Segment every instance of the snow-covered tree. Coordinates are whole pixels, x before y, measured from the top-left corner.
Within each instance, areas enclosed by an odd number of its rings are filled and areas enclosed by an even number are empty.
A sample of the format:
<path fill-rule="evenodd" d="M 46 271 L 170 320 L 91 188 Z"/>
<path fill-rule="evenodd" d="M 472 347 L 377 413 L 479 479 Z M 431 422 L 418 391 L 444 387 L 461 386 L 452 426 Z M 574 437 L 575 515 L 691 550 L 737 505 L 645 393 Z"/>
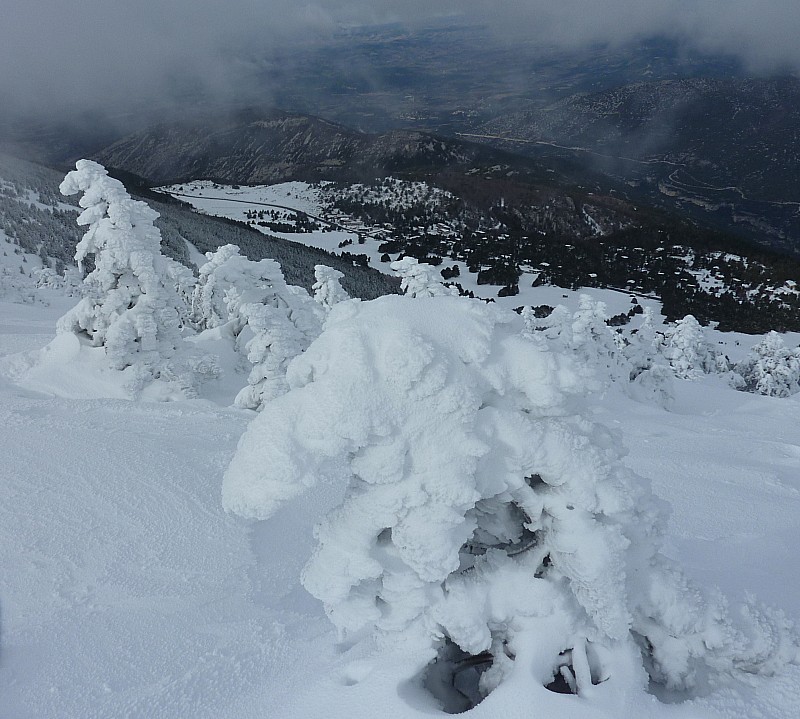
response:
<path fill-rule="evenodd" d="M 47 266 L 42 266 L 44 267 L 33 270 L 32 274 L 36 281 L 36 286 L 40 288 L 54 288 L 59 289 L 64 286 L 64 280 L 63 276 L 58 275 L 55 271 Z"/>
<path fill-rule="evenodd" d="M 235 405 L 245 408 L 259 410 L 269 401 L 285 393 L 289 388 L 286 378 L 287 367 L 290 361 L 305 350 L 322 329 L 320 313 L 315 312 L 316 304 L 309 296 L 298 293 L 288 304 L 282 300 L 268 304 L 256 303 L 242 305 L 240 311 L 252 336 L 246 344 L 247 359 L 253 366 L 248 377 L 248 383 L 235 398 Z"/>
<path fill-rule="evenodd" d="M 593 691 L 643 691 L 648 679 L 672 688 L 690 687 L 697 677 L 744 667 L 755 672 L 764 666 L 729 622 L 722 603 L 706 600 L 658 550 L 665 512 L 644 483 L 622 466 L 616 439 L 602 427 L 586 419 L 580 409 L 585 384 L 573 356 L 554 351 L 527 336 L 517 316 L 479 302 L 454 298 L 415 299 L 384 297 L 368 303 L 341 303 L 332 309 L 323 334 L 288 367 L 289 392 L 269 403 L 250 425 L 225 476 L 222 498 L 228 511 L 263 520 L 309 491 L 327 498 L 335 487 L 343 501 L 317 527 L 318 545 L 302 576 L 305 587 L 323 602 L 329 617 L 344 635 L 418 648 L 418 671 L 427 671 L 426 685 L 451 709 L 468 709 L 502 682 L 518 680 L 589 696 Z M 777 631 L 758 648 L 768 658 L 789 656 L 784 635 Z"/>
<path fill-rule="evenodd" d="M 325 311 L 304 289 L 287 285 L 279 264 L 271 259 L 252 261 L 241 255 L 236 245 L 226 245 L 206 254 L 208 262 L 201 267 L 192 303 L 194 324 L 201 330 L 219 329 L 233 340 L 234 349 L 243 355 L 250 368 L 247 385 L 237 395 L 235 403 L 243 408 L 260 409 L 266 402 L 287 390 L 285 374 L 289 361 L 304 350 L 320 332 Z"/>
<path fill-rule="evenodd" d="M 312 288 L 314 295 L 314 299 L 320 304 L 327 309 L 340 302 L 350 299 L 349 294 L 342 288 L 340 281 L 345 275 L 339 271 L 324 265 L 315 265 L 315 282 Z"/>
<path fill-rule="evenodd" d="M 687 315 L 665 331 L 662 353 L 676 377 L 683 379 L 696 379 L 702 375 L 716 372 L 719 368 L 718 360 L 715 352 L 706 339 L 702 326 L 692 315 Z"/>
<path fill-rule="evenodd" d="M 644 309 L 642 322 L 636 331 L 628 334 L 626 338 L 627 343 L 622 352 L 627 362 L 628 370 L 628 392 L 635 400 L 653 402 L 665 408 L 670 407 L 674 401 L 673 374 L 662 353 L 662 336 L 657 333 L 654 324 L 652 311 L 649 307 Z"/>
<path fill-rule="evenodd" d="M 211 329 L 230 322 L 234 323 L 234 334 L 238 336 L 247 321 L 240 312 L 244 305 L 254 303 L 281 303 L 277 298 L 285 298 L 289 293 L 279 264 L 271 259 L 253 261 L 242 255 L 238 246 L 229 244 L 205 254 L 208 262 L 200 268 L 198 281 L 192 299 L 192 312 L 195 325 L 200 329 Z"/>
<path fill-rule="evenodd" d="M 89 227 L 76 248 L 75 258 L 81 270 L 87 257 L 93 260 L 94 268 L 83 280 L 83 299 L 58 321 L 59 334 L 72 333 L 92 346 L 103 348 L 108 364 L 112 369 L 125 371 L 124 387 L 135 398 L 152 380 L 160 380 L 177 389 L 186 397 L 196 396 L 202 384 L 218 376 L 219 368 L 215 360 L 185 343 L 180 330 L 189 323 L 189 299 L 196 280 L 189 269 L 160 253 L 161 235 L 153 223 L 159 215 L 144 202 L 133 200 L 120 182 L 110 177 L 100 164 L 81 159 L 60 185 L 60 191 L 66 195 L 82 192 L 79 204 L 83 209 L 77 224 Z"/>
<path fill-rule="evenodd" d="M 401 288 L 405 294 L 411 297 L 426 297 L 452 295 L 452 291 L 441 282 L 441 274 L 431 265 L 423 263 L 412 257 L 408 256 L 390 263 L 391 268 L 401 279 Z"/>
<path fill-rule="evenodd" d="M 84 192 L 79 204 L 83 209 L 77 223 L 89 227 L 77 246 L 75 258 L 81 268 L 87 257 L 93 257 L 95 269 L 84 279 L 88 295 L 59 321 L 58 332 L 73 332 L 88 338 L 94 346 L 104 346 L 111 368 L 120 369 L 135 365 L 155 377 L 159 376 L 181 341 L 180 331 L 181 301 L 174 288 L 170 262 L 160 252 L 160 233 L 153 223 L 159 214 L 143 203 L 130 198 L 121 182 L 109 177 L 102 165 L 81 159 L 60 185 L 61 192 L 66 195 Z"/>
<path fill-rule="evenodd" d="M 595 369 L 602 381 L 616 379 L 620 373 L 620 348 L 615 339 L 614 333 L 606 322 L 608 318 L 605 304 L 595 300 L 588 295 L 582 294 L 579 299 L 579 306 L 573 317 L 571 328 L 571 339 L 567 346 L 585 364 Z"/>
<path fill-rule="evenodd" d="M 572 315 L 567 308 L 562 305 L 558 305 L 545 317 L 537 317 L 532 308 L 526 307 L 521 314 L 527 332 L 531 334 L 541 333 L 548 340 L 552 342 L 558 342 L 562 348 L 566 348 L 571 341 L 572 335 Z"/>
<path fill-rule="evenodd" d="M 543 340 L 554 350 L 571 354 L 577 361 L 582 373 L 587 379 L 591 378 L 595 387 L 605 386 L 623 374 L 622 366 L 624 362 L 621 348 L 615 338 L 615 334 L 606 322 L 607 316 L 605 304 L 594 300 L 589 296 L 584 294 L 580 296 L 578 309 L 573 313 L 563 306 L 556 306 L 546 318 L 536 318 L 532 310 L 523 313 L 523 319 L 528 335 Z"/>
<path fill-rule="evenodd" d="M 762 341 L 755 345 L 749 355 L 734 367 L 737 388 L 746 391 L 768 396 L 787 397 L 800 391 L 800 348 L 791 349 L 787 347 L 778 333 L 771 331 Z"/>
<path fill-rule="evenodd" d="M 169 257 L 164 256 L 167 283 L 177 295 L 178 299 L 177 307 L 179 315 L 179 321 L 181 328 L 192 328 L 194 324 L 192 314 L 192 306 L 194 293 L 197 283 L 197 279 L 191 269 Z"/>

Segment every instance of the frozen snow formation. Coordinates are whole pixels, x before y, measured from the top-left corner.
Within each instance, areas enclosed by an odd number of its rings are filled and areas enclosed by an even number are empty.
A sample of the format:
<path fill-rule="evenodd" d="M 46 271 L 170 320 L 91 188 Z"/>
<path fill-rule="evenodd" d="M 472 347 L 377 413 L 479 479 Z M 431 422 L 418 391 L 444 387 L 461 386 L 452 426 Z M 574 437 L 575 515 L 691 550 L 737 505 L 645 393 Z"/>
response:
<path fill-rule="evenodd" d="M 315 265 L 315 282 L 312 288 L 314 292 L 314 299 L 320 304 L 327 309 L 340 302 L 350 299 L 349 295 L 342 287 L 340 282 L 344 275 L 343 273 L 325 265 Z"/>
<path fill-rule="evenodd" d="M 449 288 L 445 287 L 441 280 L 441 274 L 431 265 L 419 262 L 413 257 L 407 256 L 402 259 L 392 262 L 390 267 L 401 279 L 401 288 L 405 294 L 411 297 L 429 297 L 455 294 Z"/>
<path fill-rule="evenodd" d="M 337 304 L 332 309 L 322 335 L 287 367 L 288 392 L 267 404 L 246 431 L 223 481 L 224 507 L 244 517 L 265 519 L 304 494 L 339 492 L 341 503 L 316 527 L 317 546 L 304 571 L 304 587 L 323 602 L 331 620 L 351 641 L 367 636 L 379 646 L 407 646 L 426 685 L 448 711 L 468 709 L 505 682 L 524 682 L 589 697 L 595 692 L 645 691 L 649 681 L 680 691 L 736 671 L 769 672 L 795 655 L 782 619 L 754 611 L 746 629 L 736 628 L 721 599 L 706 599 L 659 550 L 666 512 L 645 482 L 624 468 L 617 437 L 584 417 L 585 376 L 573 356 L 527 331 L 519 317 L 476 301 L 443 296 L 413 299 L 389 296 L 370 302 Z"/>
<path fill-rule="evenodd" d="M 718 357 L 706 339 L 702 327 L 693 315 L 686 315 L 683 319 L 676 321 L 674 325 L 666 330 L 663 345 L 663 353 L 676 377 L 683 379 L 695 379 L 703 374 L 709 374 L 719 371 L 725 371 L 729 368 L 724 365 L 724 358 Z"/>
<path fill-rule="evenodd" d="M 188 308 L 184 299 L 194 281 L 189 270 L 160 253 L 160 231 L 152 224 L 159 215 L 144 202 L 133 200 L 120 182 L 110 177 L 102 166 L 89 160 L 80 160 L 60 185 L 60 190 L 65 196 L 83 192 L 79 202 L 83 210 L 76 221 L 89 228 L 77 246 L 75 258 L 81 268 L 88 257 L 93 258 L 94 268 L 84 279 L 85 297 L 58 322 L 58 334 L 73 334 L 104 350 L 108 365 L 114 370 L 128 370 L 129 388 L 134 395 L 151 380 L 160 379 L 177 382 L 191 396 L 198 382 L 215 375 L 214 363 L 184 347 L 180 329 L 187 319 Z"/>
<path fill-rule="evenodd" d="M 193 298 L 193 315 L 196 326 L 201 329 L 223 328 L 233 337 L 236 349 L 244 354 L 252 366 L 247 384 L 236 397 L 235 403 L 243 408 L 260 409 L 266 401 L 278 396 L 289 388 L 284 378 L 289 361 L 302 352 L 321 331 L 324 309 L 302 288 L 287 285 L 279 264 L 271 258 L 253 262 L 240 254 L 237 245 L 227 245 L 206 254 L 208 262 L 200 268 L 200 276 Z M 331 275 L 331 281 L 338 279 Z"/>

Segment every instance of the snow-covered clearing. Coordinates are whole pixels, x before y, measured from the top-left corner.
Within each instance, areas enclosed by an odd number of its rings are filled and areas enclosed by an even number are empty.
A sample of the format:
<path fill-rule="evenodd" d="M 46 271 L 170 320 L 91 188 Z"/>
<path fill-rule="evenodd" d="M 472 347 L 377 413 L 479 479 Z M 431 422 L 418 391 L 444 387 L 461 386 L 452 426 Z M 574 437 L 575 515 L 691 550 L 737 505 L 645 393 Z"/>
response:
<path fill-rule="evenodd" d="M 35 302 L 25 304 L 0 298 L 0 479 L 0 718 L 5 719 L 87 719 L 92 717 L 365 719 L 445 716 L 414 676 L 402 646 L 395 652 L 374 653 L 368 643 L 341 645 L 321 606 L 299 583 L 314 546 L 313 527 L 340 499 L 339 490 L 317 491 L 278 511 L 268 522 L 248 523 L 224 513 L 221 500 L 222 477 L 253 413 L 202 400 L 155 403 L 55 397 L 25 371 L 31 355 L 53 338 L 55 320 L 77 301 L 55 290 L 35 289 Z M 735 604 L 748 592 L 800 619 L 800 565 L 796 554 L 800 509 L 800 395 L 780 400 L 733 391 L 712 376 L 696 382 L 677 381 L 677 400 L 671 412 L 633 401 L 614 390 L 592 404 L 593 418 L 618 431 L 630 451 L 626 464 L 653 481 L 655 492 L 674 506 L 667 551 L 701 587 L 718 586 Z M 644 693 L 610 697 L 597 685 L 594 699 L 552 693 L 533 683 L 505 682 L 468 714 L 473 717 L 616 719 L 676 717 L 683 719 L 796 719 L 800 702 L 800 667 L 790 664 L 776 677 L 757 677 L 719 687 L 709 695 L 670 705 Z M 3 258 L 19 274 L 19 256 Z"/>

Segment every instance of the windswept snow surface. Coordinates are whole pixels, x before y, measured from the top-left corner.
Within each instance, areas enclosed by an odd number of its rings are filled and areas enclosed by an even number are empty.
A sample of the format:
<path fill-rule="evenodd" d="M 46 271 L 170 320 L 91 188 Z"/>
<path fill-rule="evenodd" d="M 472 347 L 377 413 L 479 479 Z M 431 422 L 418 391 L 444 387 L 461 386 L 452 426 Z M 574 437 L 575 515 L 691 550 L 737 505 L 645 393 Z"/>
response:
<path fill-rule="evenodd" d="M 314 547 L 313 526 L 339 500 L 335 492 L 314 494 L 263 522 L 251 524 L 224 514 L 220 496 L 222 476 L 253 413 L 199 401 L 140 403 L 111 399 L 69 399 L 15 383 L 24 360 L 16 354 L 42 348 L 53 336 L 55 318 L 77 300 L 53 295 L 48 304 L 0 301 L 0 719 L 182 718 L 413 719 L 444 715 L 414 677 L 415 667 L 402 646 L 378 658 L 368 645 L 341 645 L 318 603 L 300 586 L 300 574 Z M 800 521 L 800 396 L 778 399 L 733 392 L 713 377 L 697 382 L 678 381 L 678 397 L 672 412 L 634 402 L 612 392 L 595 406 L 596 419 L 622 432 L 632 469 L 653 479 L 654 491 L 674 505 L 668 550 L 701 586 L 718 585 L 735 603 L 748 592 L 800 619 L 800 563 L 796 551 Z M 683 719 L 797 719 L 800 702 L 800 666 L 788 666 L 780 676 L 721 687 L 708 696 L 668 705 L 647 694 L 615 697 L 611 704 L 551 693 L 532 683 L 505 683 L 468 715 L 482 718 L 613 719 L 676 717 Z"/>

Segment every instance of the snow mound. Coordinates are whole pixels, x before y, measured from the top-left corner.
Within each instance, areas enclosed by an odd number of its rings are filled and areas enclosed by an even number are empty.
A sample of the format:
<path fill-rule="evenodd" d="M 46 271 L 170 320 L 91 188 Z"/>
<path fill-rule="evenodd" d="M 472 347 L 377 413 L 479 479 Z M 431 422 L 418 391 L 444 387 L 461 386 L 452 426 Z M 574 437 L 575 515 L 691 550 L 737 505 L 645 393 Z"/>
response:
<path fill-rule="evenodd" d="M 712 677 L 744 671 L 768 673 L 793 658 L 795 650 L 782 617 L 761 612 L 741 630 L 734 625 L 721 599 L 704 597 L 659 550 L 666 513 L 645 482 L 624 468 L 617 437 L 585 417 L 581 399 L 588 382 L 572 354 L 559 352 L 527 333 L 518 316 L 474 301 L 442 296 L 425 298 L 385 297 L 368 303 L 344 303 L 334 306 L 321 336 L 287 368 L 288 393 L 267 404 L 245 433 L 223 482 L 223 503 L 230 512 L 266 520 L 285 504 L 327 483 L 341 488 L 342 504 L 322 519 L 316 531 L 318 544 L 302 579 L 344 637 L 372 636 L 384 647 L 401 641 L 416 648 L 426 685 L 447 711 L 469 709 L 502 684 L 526 679 L 552 691 L 592 696 L 597 692 L 645 691 L 649 681 L 671 690 L 689 690 Z"/>

